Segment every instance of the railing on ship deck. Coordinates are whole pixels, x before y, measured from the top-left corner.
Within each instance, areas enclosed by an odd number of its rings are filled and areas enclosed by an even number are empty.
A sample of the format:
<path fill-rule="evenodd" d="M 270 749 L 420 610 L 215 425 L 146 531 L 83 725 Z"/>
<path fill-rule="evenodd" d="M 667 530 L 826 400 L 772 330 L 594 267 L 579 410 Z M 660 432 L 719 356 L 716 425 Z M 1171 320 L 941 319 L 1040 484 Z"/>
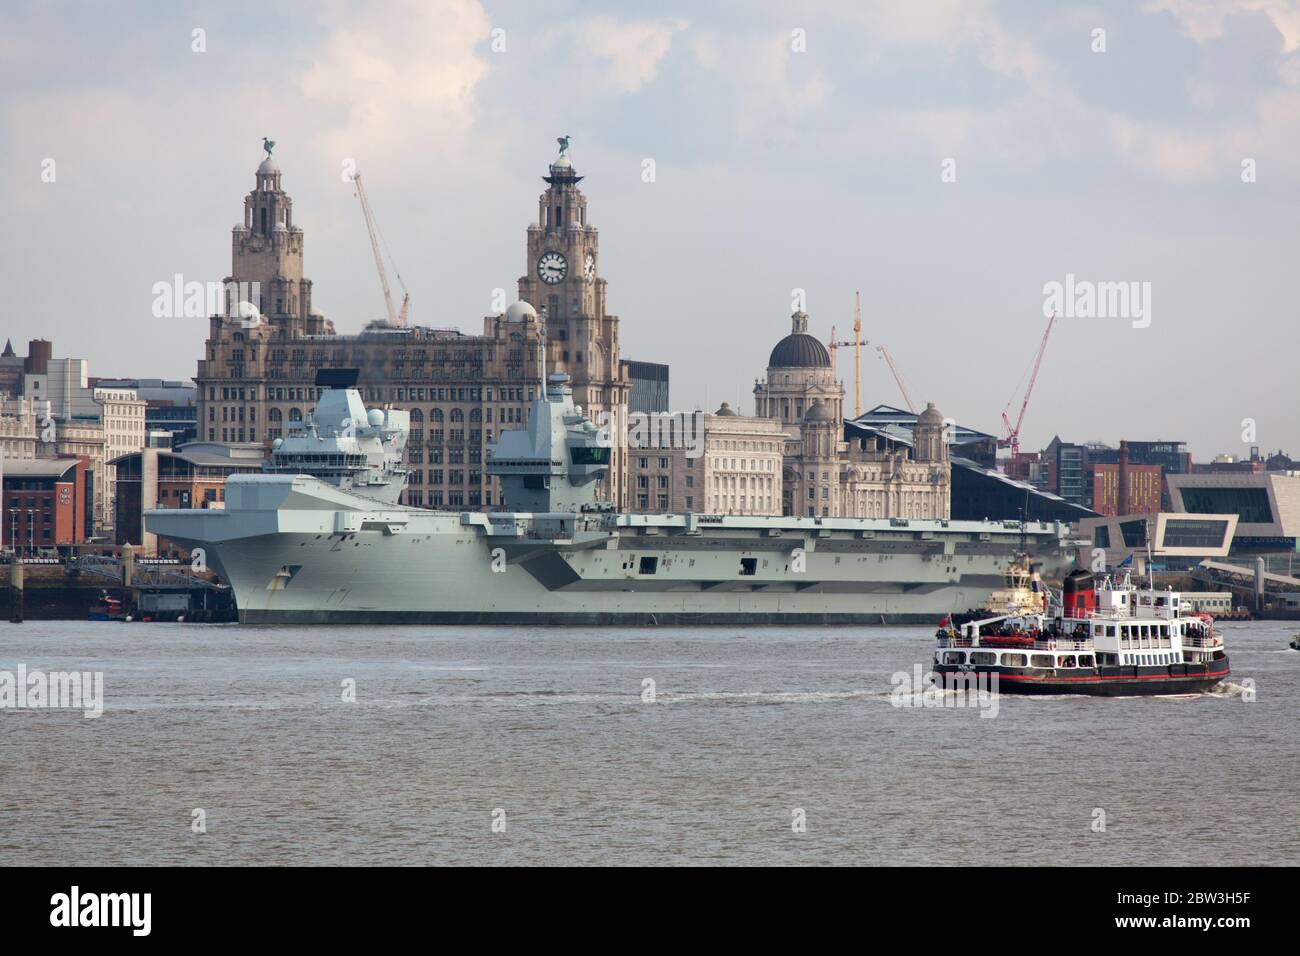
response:
<path fill-rule="evenodd" d="M 964 648 L 975 647 L 1008 651 L 1022 650 L 1055 651 L 1091 651 L 1095 648 L 1091 639 L 1052 638 L 1035 640 L 1031 643 L 1013 644 L 988 644 L 990 635 L 985 635 L 980 640 L 960 635 L 955 637 L 942 637 L 937 640 L 940 647 Z"/>

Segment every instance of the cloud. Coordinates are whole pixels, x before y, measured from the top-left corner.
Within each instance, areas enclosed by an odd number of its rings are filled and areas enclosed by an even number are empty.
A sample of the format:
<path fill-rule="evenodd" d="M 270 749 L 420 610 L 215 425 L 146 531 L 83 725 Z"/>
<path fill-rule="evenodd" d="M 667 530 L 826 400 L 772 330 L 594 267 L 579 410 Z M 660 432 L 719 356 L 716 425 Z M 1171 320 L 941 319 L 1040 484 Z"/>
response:
<path fill-rule="evenodd" d="M 304 105 L 323 125 L 317 134 L 319 147 L 340 156 L 351 156 L 359 149 L 425 163 L 431 150 L 445 160 L 467 141 L 476 115 L 475 91 L 489 70 L 484 45 L 492 28 L 490 19 L 478 0 L 406 0 L 396 6 L 350 8 L 326 14 L 328 33 L 297 84 Z"/>
<path fill-rule="evenodd" d="M 1213 178 L 1217 166 L 1230 172 L 1233 167 L 1225 165 L 1215 138 L 1162 127 L 1149 123 L 1138 123 L 1126 117 L 1111 115 L 1107 123 L 1110 141 L 1116 153 L 1134 167 L 1156 173 L 1167 180 L 1183 183 L 1195 182 Z"/>
<path fill-rule="evenodd" d="M 671 47 L 674 35 L 686 29 L 689 24 L 683 19 L 622 21 L 609 17 L 595 17 L 583 23 L 580 30 L 583 51 L 602 60 L 601 82 L 617 93 L 635 93 L 655 78 L 661 62 Z"/>
<path fill-rule="evenodd" d="M 987 0 L 929 0 L 924 3 L 863 2 L 833 3 L 827 10 L 833 17 L 863 26 L 873 46 L 884 44 L 906 49 L 935 48 L 950 54 L 970 46 L 985 67 L 1001 76 L 1018 77 L 1030 83 L 1042 82 L 1049 74 L 1048 63 L 1025 34 L 1009 30 L 996 15 L 995 5 Z"/>
<path fill-rule="evenodd" d="M 1221 0 L 1151 0 L 1144 9 L 1148 12 L 1167 12 L 1172 14 L 1185 34 L 1199 43 L 1220 38 L 1225 34 L 1225 22 L 1229 17 L 1247 13 L 1258 13 L 1267 17 L 1282 36 L 1285 50 L 1289 54 L 1300 48 L 1300 6 L 1293 0 L 1237 0 L 1229 4 Z"/>
<path fill-rule="evenodd" d="M 690 43 L 696 64 L 711 75 L 710 82 L 724 85 L 735 104 L 732 116 L 736 130 L 742 134 L 779 133 L 788 137 L 795 133 L 789 122 L 821 111 L 827 106 L 834 87 L 821 65 L 823 61 L 806 53 L 794 53 L 790 32 L 771 32 L 754 35 L 693 31 Z"/>

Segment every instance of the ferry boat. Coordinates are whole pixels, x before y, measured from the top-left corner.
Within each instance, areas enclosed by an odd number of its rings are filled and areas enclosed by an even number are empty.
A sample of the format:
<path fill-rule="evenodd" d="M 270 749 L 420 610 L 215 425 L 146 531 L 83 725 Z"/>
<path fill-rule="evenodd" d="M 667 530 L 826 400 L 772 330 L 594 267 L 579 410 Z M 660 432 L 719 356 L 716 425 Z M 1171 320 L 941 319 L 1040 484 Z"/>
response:
<path fill-rule="evenodd" d="M 1059 600 L 1052 599 L 1044 613 L 1013 613 L 939 627 L 934 662 L 934 683 L 945 686 L 968 674 L 982 682 L 996 676 L 998 692 L 1022 694 L 1081 694 L 1097 696 L 1122 696 L 1187 693 L 1208 690 L 1231 673 L 1223 641 L 1210 615 L 1186 612 L 1179 592 L 1136 587 L 1127 573 L 1119 581 L 1078 570 L 1067 576 Z"/>

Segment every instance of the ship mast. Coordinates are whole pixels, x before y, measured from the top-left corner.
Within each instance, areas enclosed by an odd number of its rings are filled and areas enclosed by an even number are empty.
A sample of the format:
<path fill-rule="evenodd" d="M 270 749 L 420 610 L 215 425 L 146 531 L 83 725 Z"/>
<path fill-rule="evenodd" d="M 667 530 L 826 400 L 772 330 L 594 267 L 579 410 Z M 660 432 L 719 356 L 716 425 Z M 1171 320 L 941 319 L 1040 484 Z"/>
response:
<path fill-rule="evenodd" d="M 546 378 L 545 355 L 546 321 L 547 311 L 544 305 L 539 313 L 538 326 L 538 361 L 539 383 L 539 399 L 546 400 Z"/>

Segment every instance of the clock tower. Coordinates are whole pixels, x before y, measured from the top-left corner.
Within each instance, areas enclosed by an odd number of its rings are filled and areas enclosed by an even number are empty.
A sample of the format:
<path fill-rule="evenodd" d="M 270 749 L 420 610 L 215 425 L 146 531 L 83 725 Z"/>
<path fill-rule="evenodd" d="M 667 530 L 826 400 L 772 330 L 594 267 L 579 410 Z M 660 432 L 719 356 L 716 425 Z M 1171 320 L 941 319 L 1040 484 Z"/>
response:
<path fill-rule="evenodd" d="M 567 154 L 567 137 L 561 140 L 561 152 L 542 179 L 548 186 L 539 199 L 538 220 L 527 229 L 527 272 L 518 281 L 519 298 L 535 307 L 545 324 L 547 372 L 568 372 L 572 383 L 574 400 L 599 425 L 606 416 L 615 444 L 605 496 L 621 508 L 627 505 L 626 415 L 630 384 L 620 366 L 617 317 L 606 313 L 607 281 L 599 275 L 599 231 L 587 221 L 587 199 L 577 185 L 585 178 L 577 174 Z"/>

